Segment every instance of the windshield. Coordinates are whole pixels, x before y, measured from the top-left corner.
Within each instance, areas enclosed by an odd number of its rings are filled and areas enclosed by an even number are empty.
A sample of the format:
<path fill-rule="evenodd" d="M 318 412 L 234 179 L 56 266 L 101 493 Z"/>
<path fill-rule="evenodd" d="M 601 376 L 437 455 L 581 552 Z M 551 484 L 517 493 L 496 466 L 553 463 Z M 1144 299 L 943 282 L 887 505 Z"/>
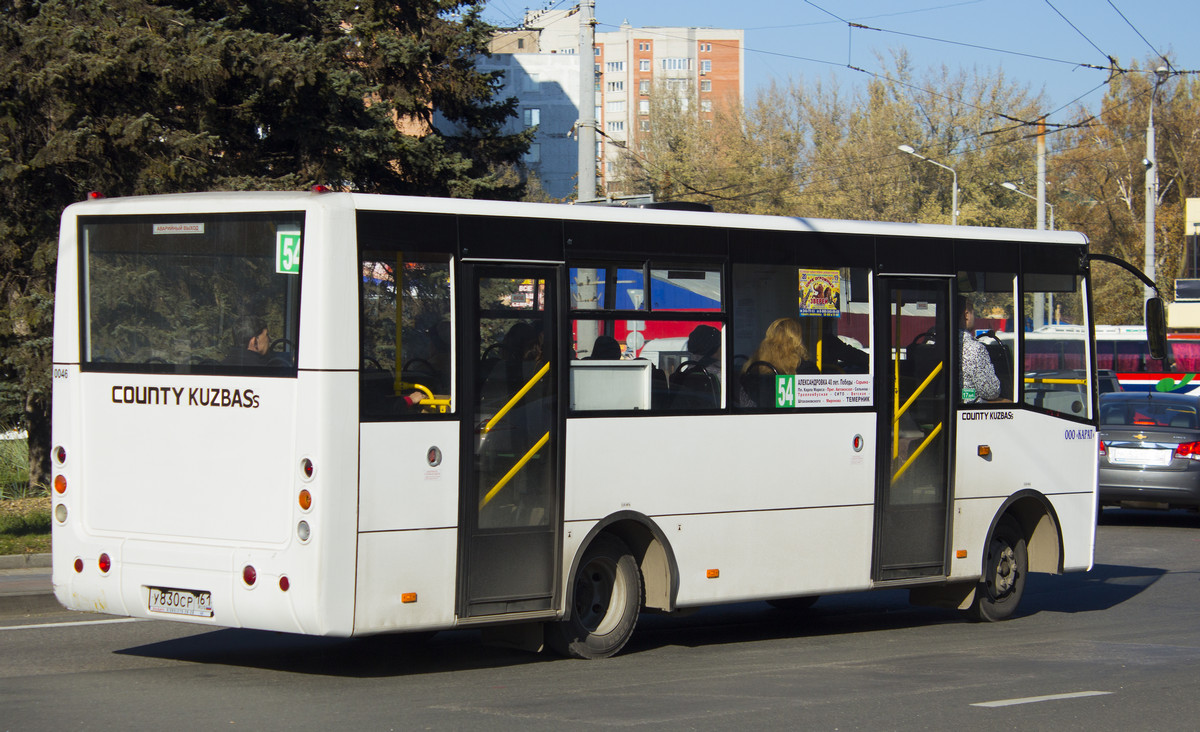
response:
<path fill-rule="evenodd" d="M 87 217 L 80 219 L 81 277 L 81 360 L 84 370 L 159 373 L 190 373 L 294 376 L 297 347 L 303 213 L 277 213 Z"/>

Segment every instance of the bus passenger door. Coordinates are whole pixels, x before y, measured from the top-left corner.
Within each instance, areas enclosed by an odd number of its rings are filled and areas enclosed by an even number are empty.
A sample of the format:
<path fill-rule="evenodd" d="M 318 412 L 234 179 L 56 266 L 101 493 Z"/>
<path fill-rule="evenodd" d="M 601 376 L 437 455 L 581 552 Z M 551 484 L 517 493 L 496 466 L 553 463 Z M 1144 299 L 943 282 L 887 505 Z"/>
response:
<path fill-rule="evenodd" d="M 949 318 L 949 280 L 879 277 L 881 293 L 876 302 L 887 310 L 876 314 L 877 372 L 879 376 L 879 443 L 873 576 L 877 582 L 936 576 L 945 574 L 949 497 L 950 401 L 951 347 L 958 335 Z"/>
<path fill-rule="evenodd" d="M 462 392 L 467 398 L 463 428 L 458 601 L 458 613 L 461 618 L 550 611 L 556 608 L 561 516 L 561 439 L 563 427 L 558 388 L 559 354 L 557 314 L 560 271 L 554 266 L 507 266 L 464 264 L 467 285 L 461 308 L 464 346 L 457 370 Z"/>

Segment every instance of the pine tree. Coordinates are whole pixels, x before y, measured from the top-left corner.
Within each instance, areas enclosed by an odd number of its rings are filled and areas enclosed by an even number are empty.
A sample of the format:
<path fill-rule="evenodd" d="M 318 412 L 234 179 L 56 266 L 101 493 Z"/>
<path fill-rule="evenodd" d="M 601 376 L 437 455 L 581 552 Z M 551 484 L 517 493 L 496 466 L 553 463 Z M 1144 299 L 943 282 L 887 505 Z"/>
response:
<path fill-rule="evenodd" d="M 489 27 L 479 19 L 480 3 L 457 0 L 407 0 L 403 3 L 342 0 L 210 0 L 202 2 L 131 0 L 8 0 L 0 4 L 0 312 L 0 424 L 28 426 L 32 483 L 48 482 L 49 394 L 52 301 L 58 217 L 64 207 L 96 189 L 110 196 L 217 189 L 297 189 L 319 183 L 356 191 L 519 199 L 519 179 L 507 173 L 529 145 L 529 134 L 504 135 L 500 128 L 515 111 L 515 100 L 496 100 L 500 80 L 477 70 L 473 60 L 485 50 Z"/>

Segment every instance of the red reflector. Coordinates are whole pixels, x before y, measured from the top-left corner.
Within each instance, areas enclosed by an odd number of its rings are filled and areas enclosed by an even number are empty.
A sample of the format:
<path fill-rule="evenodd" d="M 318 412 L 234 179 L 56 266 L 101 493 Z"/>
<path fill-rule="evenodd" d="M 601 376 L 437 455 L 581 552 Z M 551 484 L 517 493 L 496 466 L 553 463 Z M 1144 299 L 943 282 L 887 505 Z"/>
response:
<path fill-rule="evenodd" d="M 54 452 L 56 461 L 60 464 L 64 464 L 66 459 L 66 450 L 61 446 L 56 447 Z"/>
<path fill-rule="evenodd" d="M 311 187 L 311 191 L 314 193 L 323 193 L 330 192 L 332 189 L 324 185 L 318 184 Z"/>
<path fill-rule="evenodd" d="M 86 197 L 90 200 L 94 200 L 101 199 L 105 198 L 104 194 L 99 191 L 89 191 Z"/>
<path fill-rule="evenodd" d="M 286 592 L 290 587 L 290 582 L 287 576 L 281 576 L 279 580 L 279 586 L 280 590 Z"/>
<path fill-rule="evenodd" d="M 101 553 L 98 559 L 98 566 L 101 572 L 106 574 L 110 571 L 112 563 L 111 559 L 107 553 Z"/>
<path fill-rule="evenodd" d="M 302 460 L 302 471 L 305 478 L 312 478 L 314 471 L 314 466 L 311 460 L 306 458 Z"/>
<path fill-rule="evenodd" d="M 82 573 L 84 566 L 84 561 L 80 558 L 76 558 L 74 562 L 74 568 L 77 573 Z"/>
<path fill-rule="evenodd" d="M 246 565 L 243 570 L 243 580 L 247 586 L 254 586 L 257 579 L 257 574 L 255 568 L 250 565 Z"/>

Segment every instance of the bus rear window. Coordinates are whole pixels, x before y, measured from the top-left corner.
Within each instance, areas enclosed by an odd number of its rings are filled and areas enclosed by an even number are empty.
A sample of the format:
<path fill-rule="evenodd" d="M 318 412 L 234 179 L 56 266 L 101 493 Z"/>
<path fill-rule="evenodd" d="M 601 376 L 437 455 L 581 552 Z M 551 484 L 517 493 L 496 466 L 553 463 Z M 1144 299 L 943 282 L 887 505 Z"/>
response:
<path fill-rule="evenodd" d="M 90 217 L 80 219 L 81 303 L 81 360 L 84 370 L 294 376 L 296 372 L 303 216 L 300 212 L 259 214 L 173 215 Z"/>

